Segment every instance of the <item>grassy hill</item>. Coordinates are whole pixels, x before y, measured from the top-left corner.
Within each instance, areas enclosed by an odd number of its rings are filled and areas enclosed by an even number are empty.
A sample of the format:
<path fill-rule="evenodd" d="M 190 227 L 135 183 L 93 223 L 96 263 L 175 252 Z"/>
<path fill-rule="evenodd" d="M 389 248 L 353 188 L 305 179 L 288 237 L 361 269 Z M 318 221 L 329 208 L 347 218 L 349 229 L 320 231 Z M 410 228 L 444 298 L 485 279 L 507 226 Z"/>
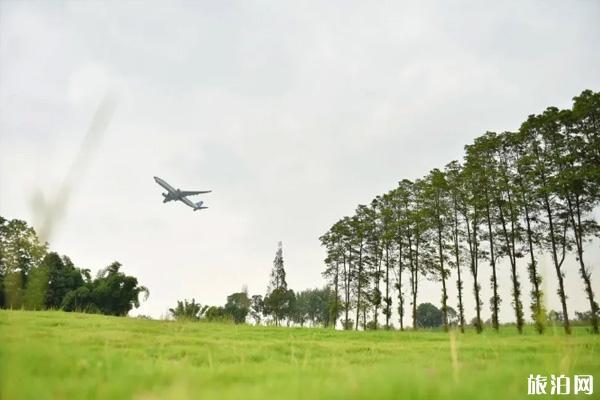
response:
<path fill-rule="evenodd" d="M 0 311 L 0 399 L 211 399 L 266 399 L 270 398 L 303 399 L 329 398 L 333 399 L 388 398 L 419 399 L 508 399 L 527 398 L 527 379 L 530 374 L 591 374 L 600 379 L 600 338 L 588 334 L 584 328 L 577 328 L 572 337 L 565 337 L 560 328 L 552 329 L 542 338 L 530 330 L 520 337 L 511 328 L 505 328 L 498 334 L 487 330 L 483 335 L 434 332 L 345 332 L 320 329 L 241 326 L 222 324 L 169 322 L 57 312 Z"/>

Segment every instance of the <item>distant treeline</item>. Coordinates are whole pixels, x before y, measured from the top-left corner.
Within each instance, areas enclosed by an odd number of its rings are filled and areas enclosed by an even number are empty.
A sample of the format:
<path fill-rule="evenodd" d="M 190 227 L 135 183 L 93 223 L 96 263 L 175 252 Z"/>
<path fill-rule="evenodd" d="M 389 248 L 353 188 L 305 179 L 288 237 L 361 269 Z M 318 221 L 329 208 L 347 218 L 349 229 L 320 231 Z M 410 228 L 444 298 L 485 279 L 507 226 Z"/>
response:
<path fill-rule="evenodd" d="M 287 286 L 283 257 L 282 244 L 279 244 L 274 261 L 266 296 L 258 295 L 249 296 L 247 290 L 231 294 L 224 306 L 202 306 L 196 303 L 195 299 L 178 301 L 176 307 L 169 310 L 171 315 L 176 319 L 218 321 L 228 320 L 237 323 L 244 323 L 250 318 L 257 324 L 269 324 L 280 325 L 284 322 L 288 325 L 292 324 L 298 326 L 334 326 L 338 315 L 334 315 L 336 305 L 339 301 L 330 287 L 311 289 L 295 292 Z"/>
<path fill-rule="evenodd" d="M 138 307 L 140 294 L 148 296 L 148 289 L 139 285 L 135 277 L 125 275 L 120 271 L 121 263 L 115 262 L 100 271 L 93 279 L 89 269 L 77 268 L 67 256 L 60 256 L 56 253 L 48 251 L 48 245 L 40 241 L 34 229 L 28 226 L 26 222 L 17 219 L 7 220 L 0 216 L 0 308 L 39 310 L 44 309 L 60 309 L 66 311 L 78 311 L 121 316 L 125 315 L 134 307 Z"/>
<path fill-rule="evenodd" d="M 395 188 L 377 197 L 368 205 L 359 205 L 354 215 L 340 219 L 320 239 L 327 252 L 325 275 L 334 291 L 343 300 L 336 306 L 343 314 L 343 324 L 346 328 L 377 327 L 382 313 L 385 326 L 390 327 L 393 307 L 398 311 L 400 329 L 404 329 L 404 319 L 409 305 L 412 312 L 412 326 L 417 328 L 417 310 L 420 276 L 440 282 L 440 302 L 444 326 L 448 329 L 448 293 L 452 275 L 456 281 L 458 319 L 461 330 L 465 328 L 464 275 L 469 273 L 474 281 L 471 291 L 475 301 L 474 325 L 479 333 L 483 329 L 481 283 L 489 279 L 492 296 L 489 303 L 493 329 L 500 329 L 499 312 L 502 303 L 498 293 L 499 260 L 506 260 L 510 273 L 511 299 L 517 329 L 521 333 L 526 318 L 522 298 L 522 274 L 528 277 L 531 302 L 530 314 L 538 331 L 542 334 L 548 316 L 544 308 L 542 279 L 538 263 L 541 253 L 549 254 L 552 261 L 552 272 L 557 278 L 561 310 L 559 314 L 566 333 L 571 331 L 564 280 L 566 271 L 563 265 L 567 257 L 574 259 L 589 303 L 589 319 L 594 333 L 598 333 L 599 310 L 591 282 L 591 262 L 584 254 L 585 244 L 599 235 L 599 228 L 593 214 L 600 201 L 600 93 L 587 90 L 574 98 L 572 109 L 547 108 L 542 114 L 529 116 L 517 132 L 487 132 L 465 147 L 465 155 L 462 161 L 452 161 L 442 169 L 433 169 L 427 176 L 414 180 L 402 179 Z M 483 277 L 481 266 L 489 266 L 490 275 Z"/>

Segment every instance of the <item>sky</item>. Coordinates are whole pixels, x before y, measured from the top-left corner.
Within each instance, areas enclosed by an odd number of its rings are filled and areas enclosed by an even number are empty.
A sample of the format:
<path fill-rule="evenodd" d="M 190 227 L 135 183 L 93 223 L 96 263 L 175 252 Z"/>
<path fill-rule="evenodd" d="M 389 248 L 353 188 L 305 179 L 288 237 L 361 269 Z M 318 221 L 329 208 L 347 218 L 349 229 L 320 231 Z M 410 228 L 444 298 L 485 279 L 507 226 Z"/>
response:
<path fill-rule="evenodd" d="M 52 250 L 68 255 L 79 266 L 96 271 L 116 260 L 150 290 L 150 298 L 132 313 L 161 317 L 180 299 L 193 298 L 203 304 L 224 304 L 226 296 L 247 286 L 250 295 L 265 293 L 278 241 L 282 241 L 288 285 L 295 290 L 323 286 L 324 252 L 317 239 L 337 220 L 395 186 L 402 178 L 414 179 L 463 155 L 463 146 L 487 131 L 516 130 L 526 117 L 549 106 L 570 107 L 571 99 L 585 89 L 600 90 L 600 3 L 593 1 L 530 1 L 484 2 L 474 1 L 354 2 L 206 1 L 190 2 L 95 1 L 81 2 L 0 0 L 0 215 L 41 224 L 39 198 L 65 200 L 63 217 L 55 220 L 48 238 Z M 154 175 L 183 190 L 213 190 L 202 198 L 210 208 L 196 213 L 181 203 L 162 203 L 161 189 L 153 182 Z M 573 255 L 565 262 L 570 311 L 589 309 Z M 109 95 L 115 111 L 105 117 L 106 129 L 95 136 L 91 146 L 82 144 L 98 106 Z M 501 321 L 511 321 L 509 266 L 500 264 Z M 549 308 L 559 309 L 553 268 L 548 258 L 541 259 Z M 600 291 L 600 253 L 597 241 L 586 248 L 596 293 Z M 419 302 L 439 303 L 440 285 L 423 279 Z M 482 266 L 484 318 L 489 318 L 489 266 Z M 525 304 L 529 304 L 525 261 L 519 265 Z M 465 303 L 469 320 L 475 313 L 468 276 Z M 451 287 L 450 302 L 456 309 L 456 289 Z M 67 176 L 70 184 L 67 197 L 63 184 Z"/>

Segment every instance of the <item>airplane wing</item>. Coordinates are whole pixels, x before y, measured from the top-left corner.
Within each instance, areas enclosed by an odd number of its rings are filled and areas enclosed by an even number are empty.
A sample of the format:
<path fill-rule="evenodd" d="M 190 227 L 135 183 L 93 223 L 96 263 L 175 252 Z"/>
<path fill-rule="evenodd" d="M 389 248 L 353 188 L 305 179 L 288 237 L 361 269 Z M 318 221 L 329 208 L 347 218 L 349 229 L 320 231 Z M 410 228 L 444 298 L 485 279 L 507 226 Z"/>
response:
<path fill-rule="evenodd" d="M 209 190 L 207 191 L 182 191 L 181 194 L 183 196 L 188 196 L 201 194 L 210 193 L 211 191 Z"/>
<path fill-rule="evenodd" d="M 177 190 L 171 186 L 166 182 L 160 178 L 156 177 L 154 177 L 154 179 L 156 182 L 157 183 L 165 189 L 169 191 L 170 192 L 174 192 Z"/>

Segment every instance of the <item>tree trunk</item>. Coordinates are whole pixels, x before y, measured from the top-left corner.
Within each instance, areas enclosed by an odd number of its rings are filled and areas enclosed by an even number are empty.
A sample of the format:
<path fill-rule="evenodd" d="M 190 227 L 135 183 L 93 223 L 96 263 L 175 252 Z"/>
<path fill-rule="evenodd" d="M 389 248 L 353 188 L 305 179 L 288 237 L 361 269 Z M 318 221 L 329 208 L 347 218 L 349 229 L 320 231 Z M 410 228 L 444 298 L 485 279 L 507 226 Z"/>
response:
<path fill-rule="evenodd" d="M 402 248 L 403 250 L 401 239 L 398 243 L 399 249 L 399 259 L 398 282 L 398 298 L 399 304 L 398 308 L 400 329 L 402 332 L 404 329 L 403 323 L 404 311 L 404 300 L 402 292 L 402 273 L 403 269 L 402 252 Z"/>
<path fill-rule="evenodd" d="M 478 252 L 477 229 L 476 215 L 474 214 L 472 232 L 473 230 L 473 235 L 471 238 L 471 230 L 467 211 L 465 213 L 465 218 L 467 229 L 467 233 L 470 258 L 470 267 L 473 278 L 473 290 L 476 303 L 476 321 L 475 326 L 477 333 L 481 333 L 483 329 L 481 318 L 481 307 L 482 303 L 480 297 L 480 286 L 478 283 Z"/>
<path fill-rule="evenodd" d="M 441 223 L 438 217 L 438 243 L 439 253 L 440 273 L 442 281 L 442 307 L 443 321 L 444 331 L 448 332 L 447 299 L 446 280 L 444 267 L 443 256 L 443 251 L 442 230 Z"/>
<path fill-rule="evenodd" d="M 580 274 L 584 282 L 587 296 L 590 304 L 591 316 L 592 331 L 595 335 L 599 333 L 598 320 L 598 305 L 594 299 L 594 294 L 591 285 L 591 274 L 586 269 L 583 258 L 583 234 L 581 226 L 581 215 L 579 198 L 576 194 L 575 199 L 576 209 L 574 214 L 571 198 L 568 197 L 569 212 L 576 241 L 577 257 L 580 267 Z M 577 220 L 574 218 L 576 213 Z"/>
<path fill-rule="evenodd" d="M 381 272 L 381 266 L 382 258 L 384 257 L 379 257 L 379 254 L 376 248 L 376 263 L 377 267 L 375 276 L 376 282 L 375 286 L 377 294 L 381 297 L 380 294 L 380 279 L 379 279 Z M 378 329 L 378 313 L 380 301 L 380 299 L 378 299 L 379 301 L 374 304 L 374 329 Z"/>
<path fill-rule="evenodd" d="M 390 306 L 391 308 L 391 304 L 388 303 L 389 297 L 389 244 L 386 244 L 386 279 L 385 277 L 386 285 L 386 296 L 385 300 L 386 308 L 386 329 L 389 329 L 389 322 L 391 311 Z"/>
<path fill-rule="evenodd" d="M 463 283 L 461 278 L 460 259 L 459 245 L 458 230 L 458 215 L 456 199 L 453 197 L 454 209 L 454 248 L 456 261 L 457 273 L 457 282 L 459 317 L 459 322 L 461 333 L 464 333 L 465 329 L 464 328 L 465 323 L 464 316 L 464 308 L 462 298 Z"/>
<path fill-rule="evenodd" d="M 500 300 L 498 294 L 498 286 L 497 279 L 495 258 L 494 249 L 494 243 L 491 222 L 491 217 L 489 203 L 489 199 L 486 191 L 486 210 L 488 230 L 489 237 L 490 253 L 490 264 L 492 268 L 491 284 L 493 292 L 493 296 L 491 299 L 492 323 L 494 329 L 497 331 L 499 330 L 499 320 L 498 316 L 499 310 L 499 304 Z"/>
<path fill-rule="evenodd" d="M 344 306 L 345 310 L 345 316 L 344 329 L 348 329 L 349 323 L 349 319 L 350 297 L 350 285 L 351 281 L 350 276 L 350 271 L 351 267 L 349 258 L 348 263 L 348 268 L 346 268 L 346 256 L 344 251 L 343 260 L 344 269 L 345 277 L 344 275 L 345 283 L 345 302 Z"/>
<path fill-rule="evenodd" d="M 520 298 L 520 286 L 516 269 L 516 260 L 514 236 L 514 223 L 511 215 L 511 234 L 509 235 L 503 209 L 499 201 L 498 206 L 500 219 L 507 250 L 511 267 L 511 278 L 513 286 L 513 305 L 515 312 L 516 322 L 516 326 L 519 333 L 522 334 L 524 322 L 523 317 L 522 304 Z M 509 205 L 511 204 L 510 197 L 509 198 Z"/>
<path fill-rule="evenodd" d="M 415 242 L 415 257 L 413 269 L 411 273 L 412 277 L 412 283 L 411 281 L 413 299 L 412 303 L 413 307 L 413 330 L 417 329 L 416 317 L 417 309 L 417 301 L 418 283 L 419 261 L 419 239 L 417 235 Z"/>
<path fill-rule="evenodd" d="M 356 317 L 355 330 L 358 330 L 359 326 L 360 315 L 361 307 L 360 309 L 361 303 L 361 294 L 362 286 L 361 288 L 362 280 L 362 241 L 361 244 L 359 251 L 358 273 L 357 278 L 357 302 Z"/>
<path fill-rule="evenodd" d="M 545 327 L 545 320 L 542 307 L 542 293 L 540 289 L 541 280 L 541 276 L 538 274 L 533 245 L 533 232 L 531 226 L 531 220 L 528 207 L 527 206 L 527 199 L 524 199 L 524 209 L 525 213 L 527 237 L 530 256 L 531 261 L 528 267 L 529 277 L 531 284 L 532 282 L 533 289 L 531 293 L 533 302 L 531 306 L 535 323 L 536 329 L 539 334 L 543 334 Z M 520 190 L 524 190 L 523 186 Z"/>
<path fill-rule="evenodd" d="M 553 216 L 548 197 L 544 196 L 544 204 L 548 218 L 550 235 L 553 261 L 559 284 L 558 292 L 561 302 L 563 314 L 563 321 L 564 329 L 566 334 L 571 334 L 571 329 L 568 315 L 564 285 L 563 274 L 561 270 L 561 264 L 558 260 L 556 241 L 554 234 L 554 227 Z"/>
<path fill-rule="evenodd" d="M 339 258 L 336 257 L 336 271 L 334 281 L 334 288 L 335 296 L 334 300 L 333 321 L 333 328 L 334 330 L 337 324 L 338 313 L 338 309 L 339 303 L 338 305 L 339 291 Z"/>

